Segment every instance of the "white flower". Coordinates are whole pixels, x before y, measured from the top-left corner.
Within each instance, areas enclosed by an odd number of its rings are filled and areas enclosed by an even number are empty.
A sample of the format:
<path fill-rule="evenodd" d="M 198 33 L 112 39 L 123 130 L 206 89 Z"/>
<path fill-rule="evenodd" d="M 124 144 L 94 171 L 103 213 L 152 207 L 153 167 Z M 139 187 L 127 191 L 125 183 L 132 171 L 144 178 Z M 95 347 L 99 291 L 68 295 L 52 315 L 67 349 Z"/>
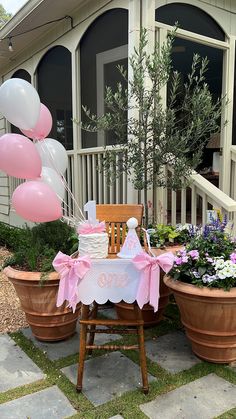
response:
<path fill-rule="evenodd" d="M 230 260 L 224 261 L 224 260 L 220 258 L 216 258 L 215 257 L 214 264 L 217 276 L 218 274 L 219 279 L 232 278 L 236 277 L 236 264 L 235 264 Z"/>

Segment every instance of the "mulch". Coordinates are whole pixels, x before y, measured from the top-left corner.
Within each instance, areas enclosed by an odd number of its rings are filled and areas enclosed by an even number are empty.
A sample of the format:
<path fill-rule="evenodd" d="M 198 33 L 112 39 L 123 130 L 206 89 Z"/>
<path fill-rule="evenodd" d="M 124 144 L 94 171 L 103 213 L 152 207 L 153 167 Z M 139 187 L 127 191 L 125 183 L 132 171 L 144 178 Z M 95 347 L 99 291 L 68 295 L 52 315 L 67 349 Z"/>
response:
<path fill-rule="evenodd" d="M 0 333 L 4 333 L 16 331 L 24 327 L 28 326 L 25 316 L 24 312 L 20 309 L 20 303 L 15 291 L 14 286 L 9 282 L 7 278 L 1 270 L 0 273 Z M 0 247 L 0 268 L 5 260 L 10 256 L 10 252 L 4 247 Z"/>

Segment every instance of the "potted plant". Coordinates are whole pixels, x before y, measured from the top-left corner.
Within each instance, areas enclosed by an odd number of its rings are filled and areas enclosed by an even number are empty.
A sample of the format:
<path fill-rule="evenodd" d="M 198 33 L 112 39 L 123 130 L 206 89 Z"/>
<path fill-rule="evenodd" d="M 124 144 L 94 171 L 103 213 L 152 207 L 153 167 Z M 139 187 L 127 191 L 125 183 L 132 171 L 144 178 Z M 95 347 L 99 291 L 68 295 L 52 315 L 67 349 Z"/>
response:
<path fill-rule="evenodd" d="M 188 224 L 184 225 L 178 225 L 175 227 L 171 225 L 166 225 L 159 223 L 151 225 L 149 225 L 147 232 L 149 236 L 150 244 L 152 253 L 157 256 L 167 251 L 170 251 L 174 253 L 181 249 L 191 236 L 192 232 L 192 226 Z M 153 308 L 150 304 L 145 304 L 142 310 L 143 317 L 145 326 L 152 326 L 157 324 L 162 320 L 165 309 L 169 302 L 169 298 L 171 291 L 165 284 L 163 280 L 164 273 L 161 269 L 160 282 L 160 294 L 158 311 L 154 312 Z M 132 305 L 122 301 L 115 304 L 117 314 L 120 319 L 133 319 L 135 316 Z M 141 243 L 144 244 L 144 238 L 142 233 L 141 238 Z"/>
<path fill-rule="evenodd" d="M 13 236 L 17 238 L 15 244 L 11 243 L 13 248 L 13 254 L 5 263 L 4 273 L 13 284 L 28 322 L 35 337 L 40 340 L 45 341 L 56 341 L 65 339 L 74 334 L 79 312 L 79 305 L 74 313 L 64 305 L 60 307 L 56 307 L 57 294 L 59 285 L 59 273 L 53 272 L 52 261 L 59 250 L 69 254 L 73 252 L 74 242 L 74 230 L 66 224 L 59 221 L 54 222 L 42 223 L 35 226 L 32 229 L 28 228 L 21 230 L 9 227 L 9 236 Z"/>
<path fill-rule="evenodd" d="M 164 282 L 173 292 L 180 311 L 182 322 L 185 327 L 187 335 L 191 342 L 193 351 L 197 356 L 211 362 L 228 363 L 236 360 L 236 261 L 235 242 L 226 230 L 226 221 L 221 221 L 217 218 L 200 230 L 196 230 L 185 249 L 177 253 L 174 265 L 168 276 L 164 277 Z"/>

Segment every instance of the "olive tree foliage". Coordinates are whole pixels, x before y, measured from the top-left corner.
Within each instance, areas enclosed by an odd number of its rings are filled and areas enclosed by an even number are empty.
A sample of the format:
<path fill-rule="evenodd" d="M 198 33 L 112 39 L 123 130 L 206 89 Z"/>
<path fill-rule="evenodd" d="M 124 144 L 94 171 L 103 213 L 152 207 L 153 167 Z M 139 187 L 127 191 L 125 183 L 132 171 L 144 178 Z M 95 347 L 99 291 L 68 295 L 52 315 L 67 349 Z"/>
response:
<path fill-rule="evenodd" d="M 184 85 L 181 81 L 181 74 L 173 70 L 172 65 L 171 55 L 175 33 L 175 29 L 162 46 L 156 43 L 153 54 L 147 53 L 147 30 L 141 29 L 139 44 L 129 59 L 131 74 L 129 79 L 125 70 L 122 66 L 118 66 L 118 70 L 124 79 L 124 83 L 118 83 L 114 92 L 108 85 L 105 90 L 105 114 L 99 117 L 91 113 L 87 106 L 83 107 L 86 117 L 86 122 L 81 123 L 83 129 L 90 131 L 111 131 L 116 144 L 111 148 L 106 146 L 101 168 L 112 182 L 124 172 L 127 174 L 135 189 L 144 191 L 145 210 L 147 217 L 147 190 L 152 187 L 167 187 L 175 190 L 188 185 L 190 173 L 201 163 L 203 150 L 211 134 L 218 132 L 222 106 L 222 99 L 214 100 L 205 79 L 208 63 L 207 58 L 202 58 L 196 53 L 193 57 L 191 70 Z M 168 82 L 168 98 L 167 103 L 163 103 L 162 91 L 167 87 Z M 167 164 L 171 166 L 172 176 L 167 177 L 163 168 Z M 123 157 L 122 162 L 116 158 L 119 149 Z"/>

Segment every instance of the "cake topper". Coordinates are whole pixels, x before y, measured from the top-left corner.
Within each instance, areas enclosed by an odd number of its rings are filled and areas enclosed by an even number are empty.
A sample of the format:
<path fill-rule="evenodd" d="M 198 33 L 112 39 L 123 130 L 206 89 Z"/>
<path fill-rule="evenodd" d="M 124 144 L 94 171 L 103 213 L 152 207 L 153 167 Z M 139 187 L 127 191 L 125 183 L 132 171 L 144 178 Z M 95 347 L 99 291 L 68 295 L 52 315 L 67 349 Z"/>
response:
<path fill-rule="evenodd" d="M 84 211 L 88 213 L 88 219 L 83 221 L 79 223 L 77 230 L 78 234 L 87 234 L 102 233 L 106 231 L 106 226 L 105 221 L 99 222 L 96 218 L 96 201 L 94 200 L 89 200 L 84 206 Z"/>
<path fill-rule="evenodd" d="M 118 257 L 123 258 L 132 258 L 138 254 L 142 253 L 143 251 L 138 237 L 135 229 L 138 225 L 138 222 L 136 218 L 132 217 L 127 222 L 127 226 L 129 230 L 121 250 L 117 255 Z"/>

